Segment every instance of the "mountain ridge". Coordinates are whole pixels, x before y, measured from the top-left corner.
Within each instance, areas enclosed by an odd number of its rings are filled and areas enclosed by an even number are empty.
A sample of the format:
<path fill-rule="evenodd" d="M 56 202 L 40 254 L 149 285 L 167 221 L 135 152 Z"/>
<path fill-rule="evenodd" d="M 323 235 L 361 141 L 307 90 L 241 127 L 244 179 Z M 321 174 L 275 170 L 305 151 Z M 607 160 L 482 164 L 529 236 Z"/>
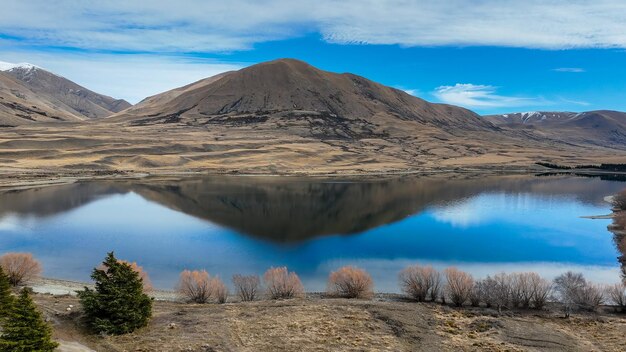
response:
<path fill-rule="evenodd" d="M 578 143 L 585 143 L 603 145 L 626 145 L 626 113 L 612 110 L 594 110 L 575 113 L 577 112 L 541 111 L 483 116 L 486 120 L 498 126 L 515 130 L 530 128 L 551 138 L 564 139 Z"/>

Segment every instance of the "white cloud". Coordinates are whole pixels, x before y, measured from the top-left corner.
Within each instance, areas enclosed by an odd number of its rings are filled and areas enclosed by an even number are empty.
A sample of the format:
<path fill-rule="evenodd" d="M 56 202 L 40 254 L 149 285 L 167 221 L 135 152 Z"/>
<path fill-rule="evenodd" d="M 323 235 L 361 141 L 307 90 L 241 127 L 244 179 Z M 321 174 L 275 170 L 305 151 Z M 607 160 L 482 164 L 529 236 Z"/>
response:
<path fill-rule="evenodd" d="M 246 0 L 216 1 L 197 0 L 155 1 L 112 0 L 108 1 L 38 0 L 3 0 L 0 16 L 0 32 L 6 36 L 24 38 L 29 45 L 50 45 L 109 50 L 163 51 L 172 52 L 210 52 L 248 49 L 255 43 L 271 40 L 288 38 L 314 32 L 321 33 L 326 40 L 337 43 L 397 44 L 406 46 L 473 45 L 505 46 L 556 49 L 571 48 L 626 48 L 626 2 L 619 0 L 574 1 L 568 0 L 545 1 L 541 0 L 485 0 L 469 2 L 465 0 L 429 0 L 417 1 L 395 0 L 305 0 L 301 1 L 281 0 L 250 1 Z"/>
<path fill-rule="evenodd" d="M 542 98 L 521 97 L 497 95 L 497 87 L 489 85 L 477 85 L 469 83 L 464 84 L 458 83 L 453 86 L 441 86 L 436 88 L 433 95 L 442 102 L 455 105 L 458 105 L 470 108 L 486 108 L 509 107 L 536 105 L 546 105 L 550 103 Z"/>
<path fill-rule="evenodd" d="M 146 97 L 166 91 L 226 71 L 238 69 L 247 65 L 242 63 L 223 63 L 212 60 L 191 59 L 173 56 L 142 55 L 82 54 L 69 54 L 26 52 L 12 52 L 6 53 L 0 52 L 0 60 L 14 62 L 27 61 L 71 80 L 91 90 L 117 98 L 122 98 L 134 104 Z"/>
<path fill-rule="evenodd" d="M 586 72 L 585 69 L 576 67 L 564 67 L 560 68 L 556 68 L 552 70 L 558 72 L 577 73 L 581 73 Z"/>

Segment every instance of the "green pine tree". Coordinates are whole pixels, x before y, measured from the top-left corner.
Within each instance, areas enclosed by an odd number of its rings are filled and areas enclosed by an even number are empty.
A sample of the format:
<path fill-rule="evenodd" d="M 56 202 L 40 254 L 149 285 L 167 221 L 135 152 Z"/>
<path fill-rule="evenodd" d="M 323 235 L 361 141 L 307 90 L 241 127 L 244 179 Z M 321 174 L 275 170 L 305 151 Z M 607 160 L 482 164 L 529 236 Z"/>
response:
<path fill-rule="evenodd" d="M 0 266 L 0 325 L 1 327 L 3 322 L 8 316 L 12 308 L 14 303 L 14 299 L 11 293 L 11 286 L 8 278 Z"/>
<path fill-rule="evenodd" d="M 84 311 L 87 324 L 94 332 L 119 335 L 132 332 L 136 329 L 147 325 L 152 313 L 152 299 L 143 293 L 143 282 L 137 273 L 128 264 L 118 261 L 112 252 L 107 255 L 102 269 L 95 268 L 91 276 L 95 283 L 95 290 L 86 288 L 78 293 Z"/>
<path fill-rule="evenodd" d="M 0 336 L 0 351 L 13 352 L 51 352 L 59 345 L 52 340 L 52 332 L 51 328 L 43 319 L 41 314 L 37 309 L 30 296 L 30 291 L 27 289 L 23 289 L 19 297 L 15 302 L 10 314 L 3 327 L 2 333 Z"/>

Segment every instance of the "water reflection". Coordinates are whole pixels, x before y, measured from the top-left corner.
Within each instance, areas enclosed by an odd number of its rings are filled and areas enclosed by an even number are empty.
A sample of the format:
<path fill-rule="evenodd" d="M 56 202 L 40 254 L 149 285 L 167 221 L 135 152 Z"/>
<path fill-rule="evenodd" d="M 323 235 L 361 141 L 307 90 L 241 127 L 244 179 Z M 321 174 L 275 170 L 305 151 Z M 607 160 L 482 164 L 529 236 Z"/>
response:
<path fill-rule="evenodd" d="M 327 272 L 341 264 L 355 264 L 371 270 L 379 290 L 396 291 L 396 274 L 404 265 L 417 261 L 438 266 L 456 265 L 477 275 L 507 269 L 534 268 L 548 276 L 569 269 L 585 271 L 598 281 L 615 281 L 619 271 L 615 260 L 617 253 L 606 230 L 609 220 L 580 219 L 580 215 L 595 215 L 609 212 L 609 206 L 602 198 L 623 188 L 623 183 L 598 179 L 563 176 L 535 177 L 473 177 L 452 179 L 403 177 L 367 181 L 324 179 L 229 177 L 92 182 L 11 192 L 0 195 L 0 251 L 31 251 L 44 261 L 47 275 L 86 281 L 91 267 L 97 264 L 106 251 L 115 250 L 121 258 L 136 260 L 150 272 L 156 287 L 171 288 L 179 271 L 185 268 L 205 268 L 226 278 L 235 273 L 261 273 L 271 265 L 286 265 L 299 272 L 308 290 L 324 289 Z"/>
<path fill-rule="evenodd" d="M 611 225 L 609 229 L 613 234 L 614 243 L 616 247 L 619 252 L 618 260 L 621 266 L 621 272 L 623 281 L 626 282 L 626 210 L 616 214 Z"/>
<path fill-rule="evenodd" d="M 485 177 L 454 179 L 443 179 L 403 177 L 371 181 L 286 178 L 238 177 L 214 177 L 183 179 L 158 179 L 116 182 L 91 182 L 11 192 L 3 195 L 0 205 L 0 218 L 5 214 L 17 214 L 21 216 L 47 217 L 79 207 L 108 195 L 132 192 L 171 209 L 230 228 L 242 233 L 276 242 L 296 242 L 322 235 L 359 233 L 386 224 L 395 222 L 420 212 L 429 207 L 443 207 L 447 210 L 438 214 L 440 218 L 452 217 L 453 222 L 461 223 L 478 220 L 479 214 L 469 214 L 459 208 L 464 200 L 479 194 L 499 193 L 504 194 L 530 194 L 543 197 L 573 197 L 578 201 L 592 205 L 604 205 L 603 197 L 619 188 L 619 183 L 605 182 L 601 180 L 570 177 L 533 178 L 529 177 Z M 521 201 L 510 198 L 505 202 Z"/>

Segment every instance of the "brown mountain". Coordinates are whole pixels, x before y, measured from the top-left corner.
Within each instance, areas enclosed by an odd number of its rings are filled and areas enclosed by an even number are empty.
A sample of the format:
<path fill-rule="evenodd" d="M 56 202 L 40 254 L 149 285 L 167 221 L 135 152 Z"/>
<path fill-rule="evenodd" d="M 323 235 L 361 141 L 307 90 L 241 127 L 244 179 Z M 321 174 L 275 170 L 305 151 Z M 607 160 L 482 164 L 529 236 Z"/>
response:
<path fill-rule="evenodd" d="M 554 139 L 580 144 L 591 144 L 603 146 L 621 146 L 626 145 L 626 113 L 615 111 L 602 110 L 578 113 L 570 112 L 530 112 L 485 116 L 486 120 L 496 125 L 510 129 L 527 130 L 532 130 L 536 133 Z"/>
<path fill-rule="evenodd" d="M 60 109 L 52 102 L 37 94 L 27 87 L 20 81 L 7 73 L 0 71 L 0 126 L 4 127 L 21 125 L 36 122 L 50 122 L 67 121 L 76 122 L 81 120 L 82 118 L 64 110 Z"/>
<path fill-rule="evenodd" d="M 347 137 L 353 134 L 361 134 L 369 129 L 373 132 L 383 125 L 383 121 L 403 120 L 416 122 L 440 128 L 462 128 L 468 130 L 494 130 L 493 126 L 471 111 L 454 106 L 429 103 L 406 93 L 349 73 L 340 74 L 323 71 L 301 61 L 290 59 L 282 59 L 251 66 L 238 71 L 221 74 L 147 99 L 135 107 L 115 116 L 114 121 L 130 121 L 136 125 L 181 122 L 196 124 L 258 122 L 270 119 L 274 122 L 291 123 L 295 120 L 305 120 L 312 124 L 327 125 L 329 131 L 334 130 L 336 135 Z"/>
<path fill-rule="evenodd" d="M 73 82 L 65 78 L 33 65 L 26 64 L 10 65 L 5 65 L 4 73 L 11 76 L 19 81 L 26 87 L 36 94 L 40 100 L 47 101 L 56 109 L 79 117 L 94 118 L 99 118 L 108 116 L 132 106 L 124 100 L 116 99 L 100 94 L 96 93 Z"/>
<path fill-rule="evenodd" d="M 15 128 L 0 143 L 1 160 L 12 169 L 20 170 L 37 168 L 68 170 L 124 170 L 154 172 L 208 171 L 218 173 L 283 174 L 356 174 L 365 173 L 449 171 L 476 169 L 491 170 L 540 168 L 534 164 L 540 161 L 560 164 L 621 163 L 626 155 L 626 143 L 604 143 L 603 137 L 593 138 L 575 133 L 559 134 L 556 129 L 519 128 L 505 124 L 497 125 L 467 109 L 443 104 L 433 104 L 398 90 L 349 73 L 326 72 L 294 59 L 281 59 L 214 76 L 146 99 L 137 105 L 106 118 L 73 125 L 69 135 L 66 125 Z M 603 131 L 614 131 L 610 126 Z"/>

